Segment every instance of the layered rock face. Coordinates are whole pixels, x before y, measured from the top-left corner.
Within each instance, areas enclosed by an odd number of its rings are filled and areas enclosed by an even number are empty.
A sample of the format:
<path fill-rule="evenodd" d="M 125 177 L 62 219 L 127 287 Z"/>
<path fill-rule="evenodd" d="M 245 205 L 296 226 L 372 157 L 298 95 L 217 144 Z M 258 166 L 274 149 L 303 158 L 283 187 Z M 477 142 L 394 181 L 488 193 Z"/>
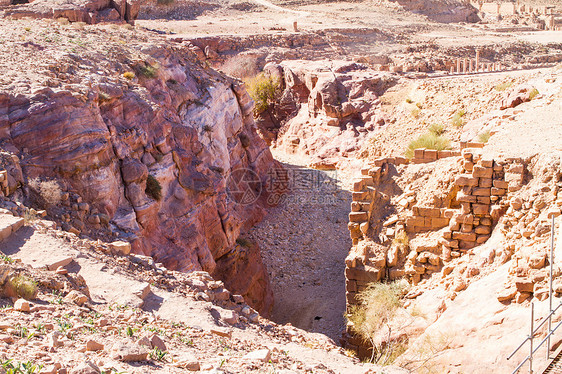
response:
<path fill-rule="evenodd" d="M 97 50 L 87 50 L 84 57 L 70 53 L 51 60 L 48 68 L 37 72 L 47 79 L 44 87 L 30 86 L 14 78 L 12 85 L 0 87 L 0 135 L 3 149 L 16 156 L 20 167 L 8 168 L 10 186 L 13 191 L 24 180 L 55 180 L 63 191 L 60 203 L 54 206 L 46 202 L 50 215 L 60 221 L 67 230 L 81 232 L 90 236 L 117 236 L 132 243 L 134 252 L 151 256 L 171 269 L 209 271 L 221 279 L 235 292 L 241 291 L 256 309 L 267 312 L 271 306 L 271 293 L 267 276 L 258 250 L 248 251 L 234 244 L 241 231 L 247 229 L 264 215 L 266 196 L 259 194 L 261 185 L 266 183 L 268 173 L 278 167 L 264 141 L 257 135 L 253 119 L 253 102 L 242 86 L 197 63 L 195 57 L 185 48 L 168 44 L 159 39 L 144 43 L 148 35 L 136 33 L 109 44 L 111 60 L 107 60 Z M 254 199 L 243 201 L 228 193 L 229 189 L 256 195 Z M 255 178 L 252 185 L 242 178 L 232 178 L 232 173 L 242 170 Z M 236 266 L 221 266 L 221 262 L 230 263 L 236 262 Z M 108 32 L 108 40 L 119 37 Z M 28 189 L 26 197 L 31 198 L 34 192 Z M 241 285 L 241 273 L 246 281 Z"/>
<path fill-rule="evenodd" d="M 6 15 L 16 19 L 25 17 L 38 18 L 65 18 L 72 22 L 84 22 L 88 24 L 94 24 L 100 22 L 114 22 L 125 21 L 133 24 L 138 15 L 141 3 L 137 0 L 74 0 L 70 1 L 36 0 L 29 3 L 20 1 L 8 0 L 1 0 L 0 5 L 21 4 L 10 8 L 6 11 Z"/>
<path fill-rule="evenodd" d="M 458 22 L 470 22 L 474 23 L 479 21 L 478 12 L 470 3 L 452 0 L 443 1 L 439 0 L 394 0 L 406 9 L 418 13 L 426 15 L 430 19 L 437 22 L 449 23 Z"/>

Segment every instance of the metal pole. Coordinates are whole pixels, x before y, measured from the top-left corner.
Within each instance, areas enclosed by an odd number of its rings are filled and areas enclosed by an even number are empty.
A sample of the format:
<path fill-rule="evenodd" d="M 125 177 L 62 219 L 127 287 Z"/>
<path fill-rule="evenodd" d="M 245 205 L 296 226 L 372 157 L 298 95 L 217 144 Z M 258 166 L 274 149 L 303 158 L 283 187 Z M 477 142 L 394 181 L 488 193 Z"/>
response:
<path fill-rule="evenodd" d="M 551 234 L 551 244 L 550 257 L 549 290 L 549 312 L 552 313 L 552 307 L 553 285 L 552 287 L 553 281 L 553 262 L 554 244 L 555 222 L 555 216 L 553 213 L 552 217 Z M 551 358 L 550 357 L 550 334 L 547 341 L 547 359 Z M 550 314 L 548 324 L 548 335 L 551 331 L 551 322 L 552 316 Z"/>
<path fill-rule="evenodd" d="M 534 330 L 533 326 L 534 322 L 534 303 L 531 303 L 531 316 L 530 331 L 530 335 L 529 339 L 530 343 L 529 366 L 529 374 L 533 374 L 532 364 L 533 358 L 533 334 Z"/>

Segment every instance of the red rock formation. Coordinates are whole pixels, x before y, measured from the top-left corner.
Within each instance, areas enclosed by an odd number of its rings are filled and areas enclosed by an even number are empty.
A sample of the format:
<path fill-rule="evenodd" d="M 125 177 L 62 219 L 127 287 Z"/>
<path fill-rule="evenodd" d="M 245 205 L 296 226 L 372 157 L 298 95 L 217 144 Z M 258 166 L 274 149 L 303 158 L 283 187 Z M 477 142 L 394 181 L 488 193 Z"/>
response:
<path fill-rule="evenodd" d="M 271 75 L 280 76 L 284 90 L 278 103 L 276 103 L 274 117 L 281 119 L 276 127 L 263 113 L 258 119 L 259 130 L 265 138 L 275 142 L 275 146 L 281 148 L 290 153 L 300 153 L 312 157 L 311 166 L 319 168 L 332 168 L 343 158 L 354 155 L 359 150 L 368 133 L 385 124 L 384 114 L 381 109 L 381 102 L 379 98 L 387 89 L 396 83 L 397 77 L 391 73 L 375 71 L 365 65 L 346 61 L 326 61 L 306 62 L 298 61 L 285 61 L 280 65 L 269 64 L 265 70 Z"/>
<path fill-rule="evenodd" d="M 216 271 L 234 292 L 241 292 L 261 310 L 266 311 L 271 307 L 271 292 L 258 249 L 245 254 L 235 249 L 235 242 L 241 232 L 260 220 L 265 212 L 267 195 L 259 194 L 256 201 L 240 203 L 229 196 L 227 186 L 245 188 L 249 184 L 228 182 L 233 171 L 247 169 L 258 178 L 256 189 L 266 184 L 269 171 L 279 167 L 263 140 L 257 135 L 253 119 L 253 103 L 243 87 L 211 70 L 202 67 L 187 49 L 163 43 L 146 45 L 134 55 L 124 48 L 117 61 L 106 61 L 102 54 L 92 55 L 98 74 L 84 69 L 85 60 L 77 56 L 58 65 L 59 73 L 52 74 L 51 87 L 25 88 L 15 92 L 0 85 L 0 135 L 3 148 L 18 156 L 23 174 L 9 168 L 12 190 L 25 179 L 56 179 L 63 190 L 62 203 L 49 208 L 49 215 L 63 222 L 63 227 L 90 235 L 113 235 L 132 242 L 134 252 L 151 256 L 171 269 Z M 236 263 L 241 256 L 245 265 Z M 232 271 L 231 265 L 242 272 Z"/>
<path fill-rule="evenodd" d="M 70 1 L 36 0 L 35 1 L 18 5 L 6 10 L 6 15 L 16 19 L 27 17 L 36 18 L 66 18 L 72 22 L 84 22 L 88 24 L 94 24 L 100 22 L 108 22 L 125 21 L 133 24 L 138 15 L 140 8 L 140 2 L 137 0 L 74 0 Z"/>

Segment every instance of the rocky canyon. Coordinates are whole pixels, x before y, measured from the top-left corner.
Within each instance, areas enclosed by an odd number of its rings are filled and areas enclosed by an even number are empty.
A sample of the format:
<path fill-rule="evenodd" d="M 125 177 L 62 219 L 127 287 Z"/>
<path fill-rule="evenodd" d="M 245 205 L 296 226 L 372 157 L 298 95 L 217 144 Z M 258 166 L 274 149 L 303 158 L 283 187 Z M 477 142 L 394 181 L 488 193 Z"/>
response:
<path fill-rule="evenodd" d="M 78 1 L 0 1 L 0 372 L 17 373 L 207 372 L 212 373 L 511 373 L 525 358 L 528 348 L 509 355 L 550 312 L 552 320 L 532 333 L 534 345 L 544 341 L 533 361 L 534 371 L 551 370 L 560 359 L 560 335 L 550 329 L 561 317 L 555 309 L 562 293 L 559 262 L 561 187 L 562 3 L 533 1 L 487 3 L 450 0 L 353 2 L 232 0 Z"/>

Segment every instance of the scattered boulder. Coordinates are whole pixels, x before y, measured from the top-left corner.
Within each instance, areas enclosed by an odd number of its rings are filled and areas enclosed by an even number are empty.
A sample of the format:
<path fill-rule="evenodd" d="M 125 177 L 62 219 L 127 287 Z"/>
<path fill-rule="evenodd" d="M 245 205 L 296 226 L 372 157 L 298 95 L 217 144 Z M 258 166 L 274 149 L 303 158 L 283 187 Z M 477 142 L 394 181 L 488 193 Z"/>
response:
<path fill-rule="evenodd" d="M 217 335 L 222 337 L 231 338 L 232 336 L 232 330 L 227 328 L 223 328 L 218 327 L 210 329 L 210 332 Z"/>
<path fill-rule="evenodd" d="M 104 349 L 104 345 L 96 341 L 96 340 L 91 339 L 86 342 L 86 351 L 99 351 Z"/>
<path fill-rule="evenodd" d="M 71 256 L 67 256 L 53 261 L 47 265 L 47 269 L 51 271 L 55 271 L 59 268 L 63 268 L 68 265 L 74 260 Z"/>
<path fill-rule="evenodd" d="M 98 366 L 93 363 L 89 361 L 87 361 L 80 364 L 76 367 L 71 370 L 70 369 L 70 374 L 100 374 L 101 372 Z"/>
<path fill-rule="evenodd" d="M 517 290 L 521 293 L 529 293 L 533 292 L 534 286 L 533 282 L 531 280 L 524 278 L 517 278 L 515 281 L 515 285 Z"/>
<path fill-rule="evenodd" d="M 14 309 L 17 311 L 25 312 L 29 312 L 30 310 L 30 304 L 27 300 L 23 299 L 18 299 L 14 304 Z"/>
<path fill-rule="evenodd" d="M 514 286 L 509 288 L 504 288 L 497 293 L 497 297 L 498 301 L 503 302 L 509 301 L 513 299 L 516 295 L 517 294 L 517 290 Z"/>
<path fill-rule="evenodd" d="M 88 297 L 82 293 L 76 290 L 72 290 L 66 295 L 64 299 L 69 302 L 72 302 L 79 306 L 83 305 L 88 301 Z"/>
<path fill-rule="evenodd" d="M 61 332 L 57 331 L 54 331 L 48 335 L 47 338 L 47 343 L 48 347 L 53 348 L 57 348 L 63 346 L 63 342 L 59 340 L 62 336 Z"/>
<path fill-rule="evenodd" d="M 118 255 L 129 255 L 131 251 L 131 245 L 129 242 L 121 241 L 116 241 L 111 243 L 110 242 L 110 247 L 113 253 L 114 253 Z"/>
<path fill-rule="evenodd" d="M 256 361 L 267 362 L 271 359 L 271 354 L 269 349 L 262 349 L 254 351 L 253 351 L 243 356 L 243 359 L 249 361 Z"/>
<path fill-rule="evenodd" d="M 527 85 L 521 85 L 506 93 L 506 97 L 502 101 L 500 107 L 500 111 L 508 108 L 514 108 L 522 103 L 527 102 L 531 100 L 531 95 L 534 89 Z"/>
<path fill-rule="evenodd" d="M 174 366 L 183 369 L 191 371 L 198 371 L 201 369 L 199 361 L 192 355 L 186 352 L 182 352 L 181 354 L 175 357 Z"/>
<path fill-rule="evenodd" d="M 114 358 L 124 362 L 128 362 L 145 361 L 148 359 L 149 351 L 143 346 L 141 346 L 133 342 L 121 341 L 114 344 L 112 348 Z"/>

